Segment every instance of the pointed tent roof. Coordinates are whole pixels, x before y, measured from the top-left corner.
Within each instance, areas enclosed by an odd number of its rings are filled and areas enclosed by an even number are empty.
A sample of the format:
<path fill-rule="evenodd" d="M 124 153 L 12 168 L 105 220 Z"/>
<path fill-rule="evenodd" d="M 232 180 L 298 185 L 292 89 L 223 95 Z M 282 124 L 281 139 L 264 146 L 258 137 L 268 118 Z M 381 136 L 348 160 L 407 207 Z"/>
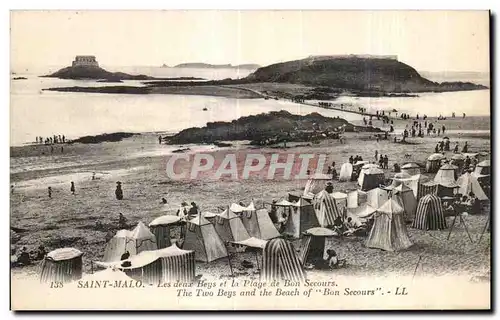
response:
<path fill-rule="evenodd" d="M 137 239 L 141 239 L 155 237 L 153 233 L 152 234 L 148 227 L 145 226 L 143 222 L 140 221 L 134 230 L 132 230 L 133 238 Z"/>
<path fill-rule="evenodd" d="M 225 219 L 231 219 L 238 218 L 238 217 L 232 210 L 228 208 L 223 212 L 219 214 L 219 217 Z"/>
<path fill-rule="evenodd" d="M 384 174 L 384 171 L 381 169 L 375 167 L 371 167 L 367 169 L 363 169 L 362 173 L 363 172 L 366 175 L 383 174 Z"/>
<path fill-rule="evenodd" d="M 377 168 L 378 168 L 378 165 L 370 163 L 366 163 L 368 164 L 363 165 L 362 169 Z"/>
<path fill-rule="evenodd" d="M 403 207 L 398 204 L 395 200 L 391 198 L 391 199 L 388 200 L 376 211 L 380 213 L 389 214 L 392 218 L 392 215 L 397 214 L 403 214 L 404 210 Z"/>
<path fill-rule="evenodd" d="M 295 205 L 295 204 L 284 199 L 283 199 L 279 201 L 273 204 L 273 205 L 280 206 L 291 206 Z"/>
<path fill-rule="evenodd" d="M 211 224 L 207 219 L 202 216 L 199 215 L 189 220 L 189 223 L 192 223 L 196 225 L 203 226 L 201 225 Z"/>
<path fill-rule="evenodd" d="M 312 204 L 310 203 L 309 203 L 302 197 L 300 197 L 299 200 L 298 200 L 292 205 L 299 207 L 310 205 Z"/>

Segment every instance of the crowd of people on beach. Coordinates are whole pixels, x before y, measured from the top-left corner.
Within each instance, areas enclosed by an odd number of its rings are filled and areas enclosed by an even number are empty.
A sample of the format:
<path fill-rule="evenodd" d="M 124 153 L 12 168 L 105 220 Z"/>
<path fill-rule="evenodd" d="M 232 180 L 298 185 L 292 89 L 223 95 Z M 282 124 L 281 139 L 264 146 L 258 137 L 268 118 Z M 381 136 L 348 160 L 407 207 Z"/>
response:
<path fill-rule="evenodd" d="M 52 144 L 57 144 L 66 143 L 67 141 L 65 135 L 54 135 L 50 137 L 46 137 L 38 136 L 36 138 L 36 144 L 43 144 L 47 145 Z"/>

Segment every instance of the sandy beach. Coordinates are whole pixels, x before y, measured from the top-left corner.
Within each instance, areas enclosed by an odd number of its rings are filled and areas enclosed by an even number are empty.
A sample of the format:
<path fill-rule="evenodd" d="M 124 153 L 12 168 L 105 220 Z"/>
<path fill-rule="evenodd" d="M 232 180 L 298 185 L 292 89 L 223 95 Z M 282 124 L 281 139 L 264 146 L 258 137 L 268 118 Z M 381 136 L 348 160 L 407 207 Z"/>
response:
<path fill-rule="evenodd" d="M 327 154 L 327 165 L 335 160 L 337 171 L 350 155 L 361 155 L 365 160 L 374 161 L 375 150 L 389 158 L 389 170 L 385 170 L 386 178 L 393 177 L 392 164 L 413 161 L 423 164 L 441 137 L 410 138 L 407 144 L 393 143 L 392 139 L 376 141 L 370 133 L 347 133 L 345 145 L 336 140 L 325 140 L 317 144 L 303 143 L 285 148 L 279 146 L 256 149 L 241 142 L 226 148 L 211 146 L 182 146 L 158 145 L 158 133 L 142 133 L 119 142 L 108 142 L 90 145 L 81 144 L 65 145 L 63 154 L 57 150 L 51 155 L 45 145 L 11 147 L 11 185 L 15 185 L 11 200 L 11 226 L 25 229 L 15 247 L 27 246 L 30 251 L 42 244 L 49 250 L 67 246 L 76 247 L 84 252 L 84 272 L 91 272 L 91 262 L 102 258 L 107 237 L 118 230 L 118 213 L 123 213 L 132 227 L 141 221 L 147 224 L 165 212 L 173 214 L 182 202 L 196 202 L 202 211 L 218 212 L 218 208 L 242 201 L 246 204 L 253 200 L 259 209 L 266 202 L 286 197 L 289 193 L 301 194 L 306 180 L 288 180 L 278 177 L 273 180 L 264 180 L 260 177 L 234 181 L 228 177 L 216 181 L 210 177 L 193 180 L 170 180 L 165 171 L 167 157 L 177 148 L 191 148 L 187 153 L 203 152 L 212 154 L 218 162 L 228 153 L 245 154 L 251 152 L 265 154 L 277 153 L 287 154 L 292 153 Z M 445 240 L 449 230 L 426 232 L 409 228 L 409 234 L 415 245 L 406 251 L 394 253 L 366 248 L 362 237 L 337 239 L 337 253 L 347 259 L 349 267 L 333 271 L 337 274 L 350 275 L 377 274 L 383 276 L 391 273 L 408 275 L 413 272 L 418 259 L 422 255 L 422 273 L 435 275 L 462 274 L 470 276 L 490 277 L 490 233 L 485 233 L 480 244 L 470 242 L 463 228 L 459 227 L 454 231 L 450 240 Z M 471 132 L 474 121 L 460 119 L 446 120 L 452 145 L 457 141 L 461 146 L 466 140 L 470 146 L 469 152 L 490 152 L 489 119 L 477 118 L 484 130 Z M 222 259 L 208 264 L 196 263 L 196 274 L 217 276 L 229 273 L 228 259 Z M 476 243 L 489 216 L 488 207 L 483 215 L 467 216 L 468 229 Z M 232 264 L 236 275 L 258 277 L 258 270 L 240 268 L 241 260 L 254 260 L 252 252 L 232 255 Z M 15 277 L 36 277 L 36 265 L 20 269 L 11 269 Z M 335 191 L 344 191 L 356 188 L 355 182 L 335 182 Z M 114 198 L 115 181 L 122 181 L 124 200 L 119 201 Z M 407 122 L 396 120 L 396 128 L 401 131 Z M 76 183 L 76 195 L 70 193 L 70 180 Z M 53 189 L 52 199 L 47 196 L 47 186 Z M 160 203 L 163 196 L 169 201 L 167 207 Z M 96 222 L 100 222 L 104 229 L 96 228 Z M 92 180 L 92 172 L 96 172 L 96 180 Z M 452 217 L 447 217 L 447 224 L 451 223 Z"/>

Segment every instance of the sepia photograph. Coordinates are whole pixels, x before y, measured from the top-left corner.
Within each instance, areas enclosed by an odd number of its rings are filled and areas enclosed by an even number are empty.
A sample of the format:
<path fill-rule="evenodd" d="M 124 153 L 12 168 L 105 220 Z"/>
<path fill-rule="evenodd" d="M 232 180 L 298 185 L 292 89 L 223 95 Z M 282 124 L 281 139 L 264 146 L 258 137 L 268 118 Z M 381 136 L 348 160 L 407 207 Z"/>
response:
<path fill-rule="evenodd" d="M 490 12 L 486 10 L 402 10 L 396 11 L 310 10 L 10 10 L 10 310 L 409 310 L 491 310 L 491 129 Z"/>

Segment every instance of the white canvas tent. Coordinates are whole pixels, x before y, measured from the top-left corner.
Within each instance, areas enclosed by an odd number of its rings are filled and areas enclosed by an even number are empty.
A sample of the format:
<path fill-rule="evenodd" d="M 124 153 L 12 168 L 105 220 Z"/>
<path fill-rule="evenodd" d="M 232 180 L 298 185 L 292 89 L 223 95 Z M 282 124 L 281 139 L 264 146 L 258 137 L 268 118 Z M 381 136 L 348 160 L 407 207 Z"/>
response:
<path fill-rule="evenodd" d="M 272 222 L 269 216 L 269 212 L 265 209 L 261 209 L 257 210 L 249 210 L 240 212 L 240 217 L 243 224 L 250 237 L 267 240 L 280 236 L 278 231 Z"/>
<path fill-rule="evenodd" d="M 390 199 L 378 209 L 374 216 L 374 223 L 366 242 L 366 246 L 370 248 L 376 248 L 388 251 L 396 251 L 403 250 L 411 246 L 412 242 L 409 237 L 406 226 L 403 220 L 403 216 L 404 210 L 397 202 L 392 199 Z"/>
<path fill-rule="evenodd" d="M 441 163 L 444 158 L 445 160 L 445 158 L 442 154 L 438 153 L 434 153 L 436 154 L 431 154 L 428 158 L 426 162 L 426 172 L 430 173 L 434 173 L 438 171 L 441 166 Z"/>
<path fill-rule="evenodd" d="M 250 236 L 244 226 L 240 217 L 233 212 L 228 208 L 222 213 L 218 215 L 215 219 L 214 226 L 222 241 L 227 242 L 241 241 L 250 238 Z"/>
<path fill-rule="evenodd" d="M 468 195 L 472 191 L 476 197 L 480 200 L 487 200 L 488 198 L 485 192 L 481 186 L 476 176 L 468 172 L 467 172 L 458 178 L 457 182 L 459 189 L 458 193 L 464 195 Z"/>
<path fill-rule="evenodd" d="M 313 205 L 302 198 L 299 199 L 291 208 L 290 214 L 285 224 L 285 228 L 283 233 L 296 238 L 300 238 L 303 232 L 313 227 L 320 227 Z"/>
<path fill-rule="evenodd" d="M 227 256 L 227 251 L 225 245 L 216 231 L 214 226 L 206 219 L 200 215 L 187 222 L 187 227 L 185 239 L 182 249 L 195 251 L 196 260 L 206 262 L 210 262 Z"/>
<path fill-rule="evenodd" d="M 452 187 L 456 186 L 456 171 L 458 167 L 450 164 L 446 164 L 442 166 L 441 167 L 434 178 L 434 182 L 438 184 L 439 185 L 447 187 Z"/>
<path fill-rule="evenodd" d="M 403 207 L 404 211 L 404 216 L 407 221 L 411 221 L 415 218 L 415 214 L 418 202 L 416 198 L 413 193 L 412 189 L 403 184 L 402 184 L 392 189 L 392 198 L 397 201 L 397 203 Z"/>
<path fill-rule="evenodd" d="M 390 199 L 390 191 L 386 189 L 379 188 L 375 188 L 367 192 L 367 204 L 376 209 L 380 208 L 380 207 Z"/>
<path fill-rule="evenodd" d="M 144 251 L 157 249 L 156 236 L 140 221 L 137 226 L 132 231 L 126 230 L 119 230 L 106 246 L 102 261 L 109 262 L 120 261 L 122 255 L 127 252 L 132 256 Z"/>
<path fill-rule="evenodd" d="M 325 186 L 328 181 L 332 181 L 332 175 L 318 173 L 309 177 L 308 181 L 306 183 L 303 194 L 303 197 L 310 199 L 312 199 L 314 195 L 318 193 L 325 188 Z"/>
<path fill-rule="evenodd" d="M 348 163 L 344 163 L 341 167 L 339 175 L 339 181 L 350 181 L 352 176 L 353 170 L 353 166 L 352 164 L 347 162 Z"/>
<path fill-rule="evenodd" d="M 171 215 L 163 215 L 153 220 L 149 225 L 151 232 L 155 235 L 158 249 L 169 247 L 171 244 L 170 234 L 170 230 L 173 225 L 179 224 L 181 218 L 177 216 Z"/>

